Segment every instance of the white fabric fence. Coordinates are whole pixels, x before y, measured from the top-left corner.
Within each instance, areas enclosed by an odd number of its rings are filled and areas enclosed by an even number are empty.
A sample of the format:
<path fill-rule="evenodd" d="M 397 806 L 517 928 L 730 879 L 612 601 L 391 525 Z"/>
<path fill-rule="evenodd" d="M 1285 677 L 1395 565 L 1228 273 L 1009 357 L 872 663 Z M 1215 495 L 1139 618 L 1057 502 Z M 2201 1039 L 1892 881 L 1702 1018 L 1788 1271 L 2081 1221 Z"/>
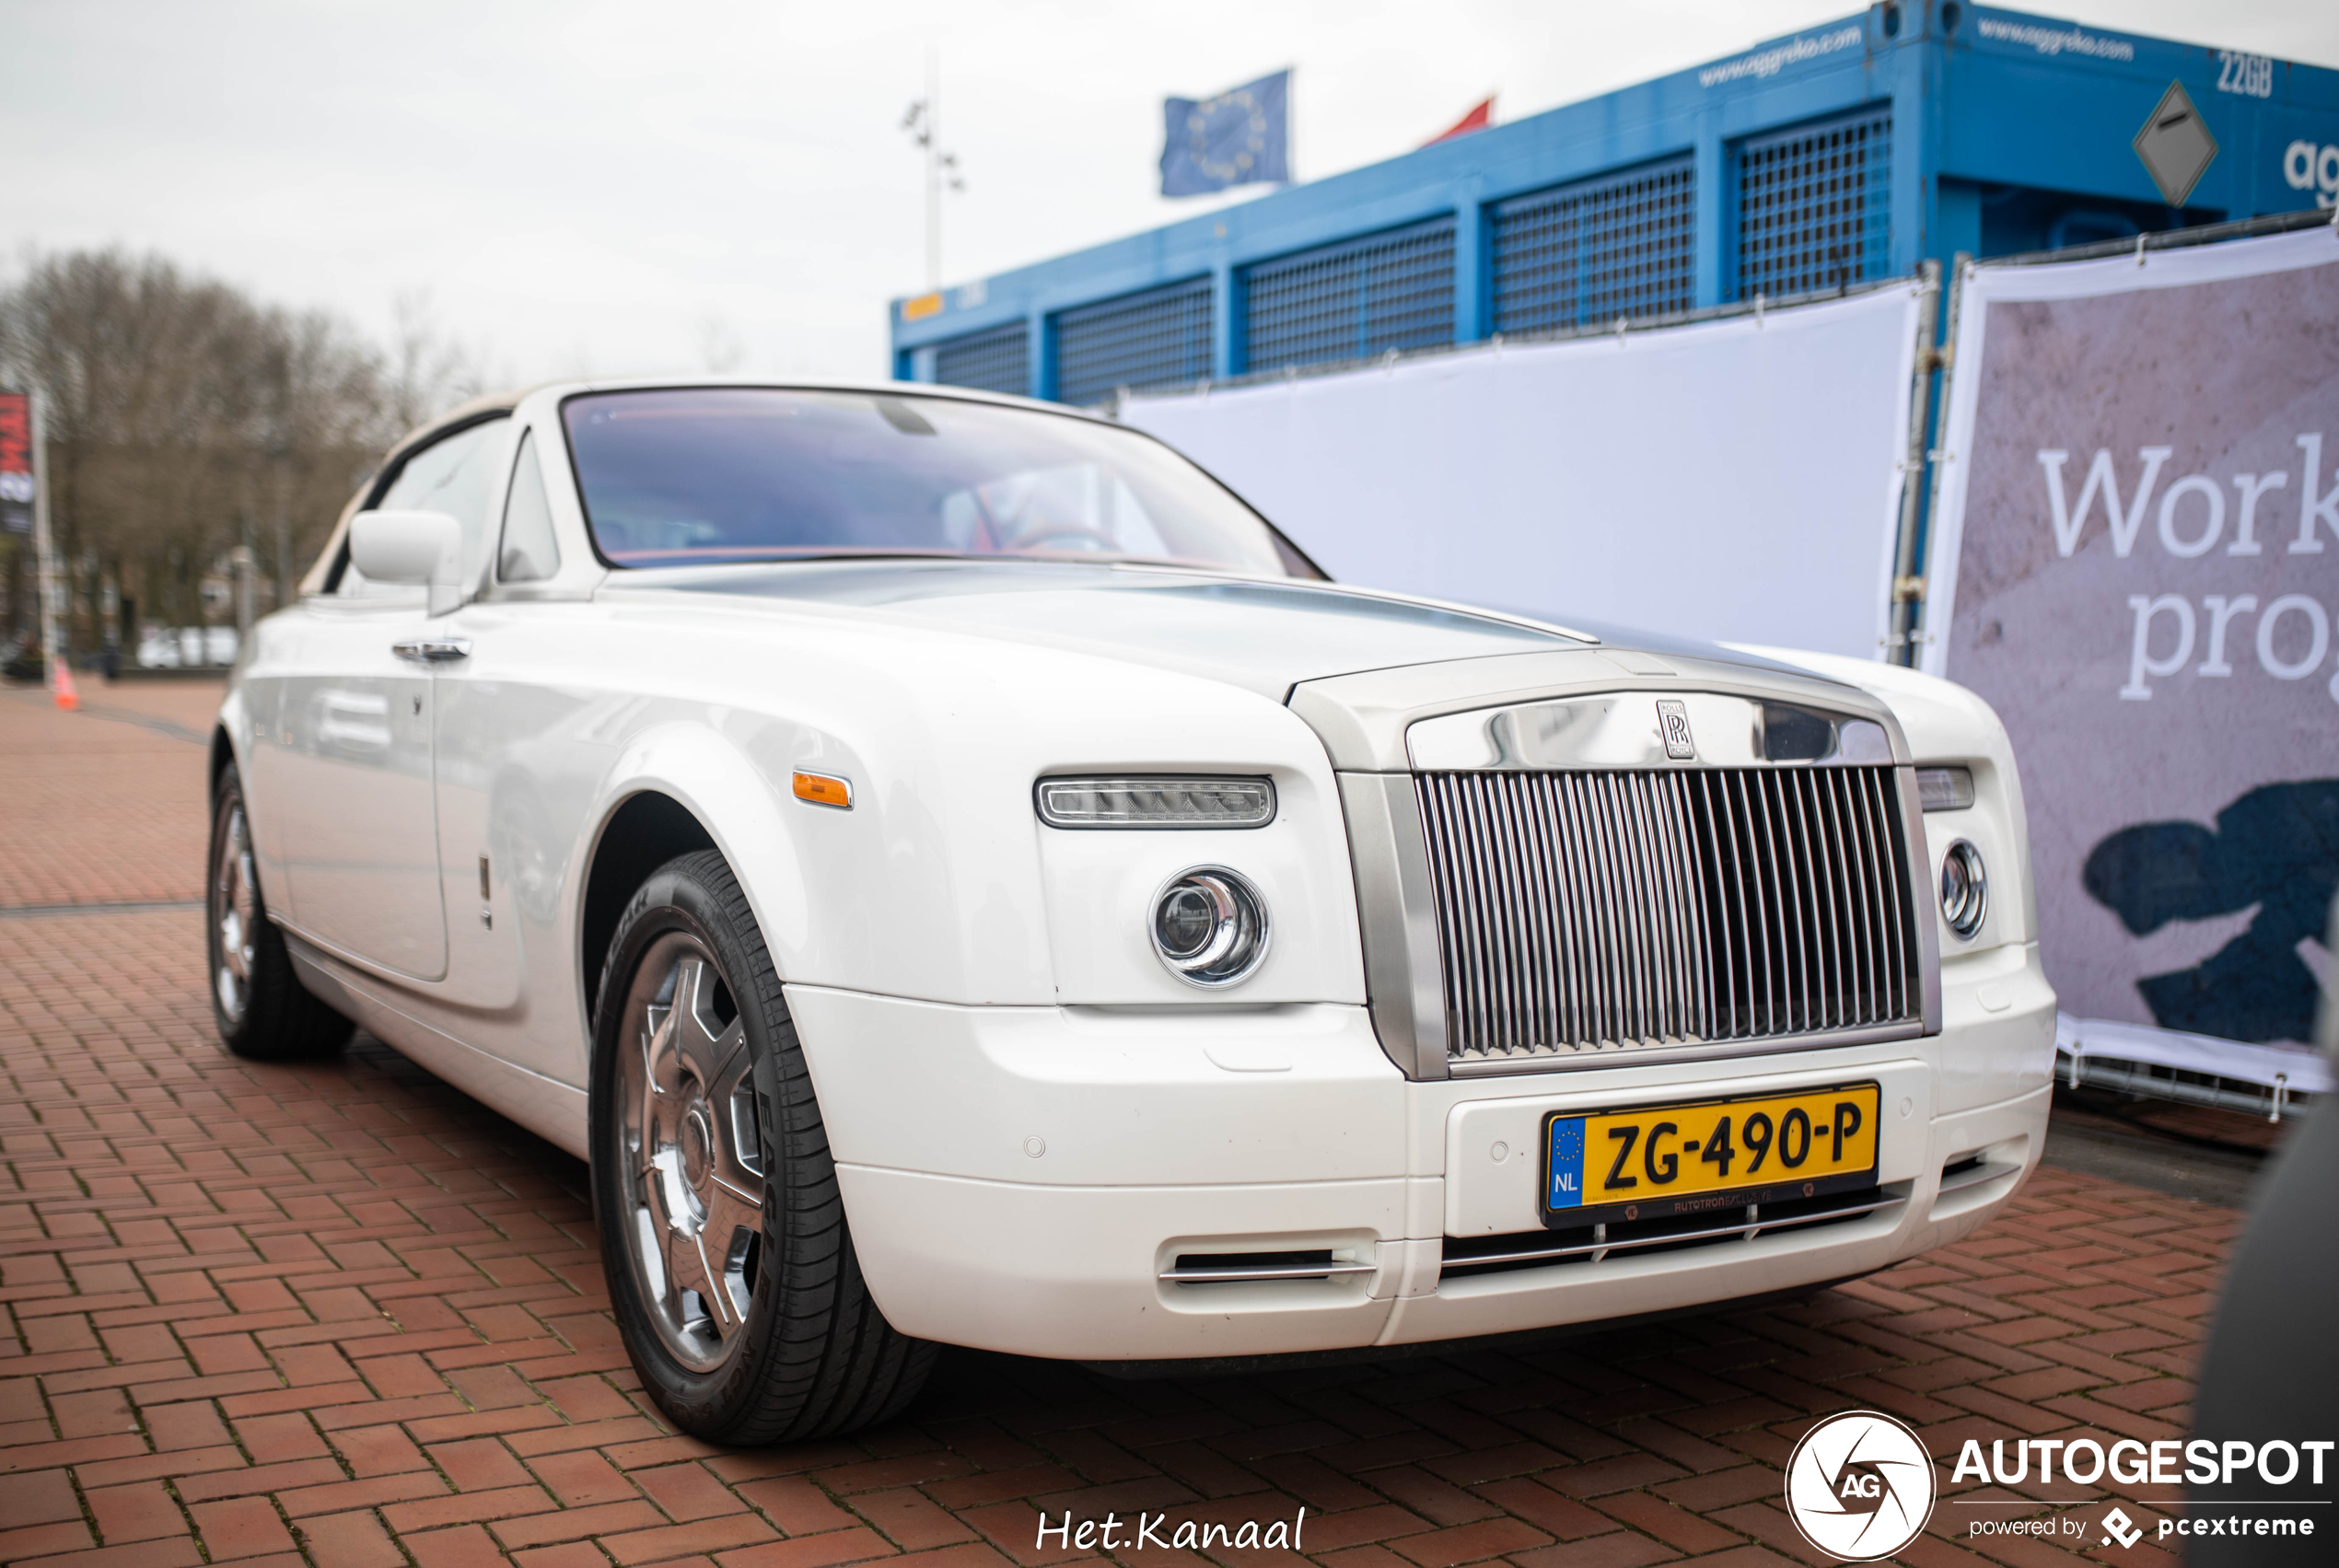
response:
<path fill-rule="evenodd" d="M 1175 445 L 1226 480 L 1341 580 L 1549 616 L 1612 622 L 1705 640 L 1765 643 L 1876 658 L 1886 626 L 1919 322 L 1914 283 L 1842 299 L 1708 322 L 1533 345 L 1493 345 L 1388 366 L 1225 389 L 1128 399 L 1121 418 Z"/>

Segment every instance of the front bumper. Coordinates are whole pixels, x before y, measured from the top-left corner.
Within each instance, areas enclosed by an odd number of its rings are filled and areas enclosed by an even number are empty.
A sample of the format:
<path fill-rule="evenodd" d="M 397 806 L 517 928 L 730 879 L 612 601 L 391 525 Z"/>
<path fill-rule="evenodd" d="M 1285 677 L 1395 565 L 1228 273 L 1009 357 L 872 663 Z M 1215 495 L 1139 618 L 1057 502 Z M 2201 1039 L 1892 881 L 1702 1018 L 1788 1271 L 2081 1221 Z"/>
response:
<path fill-rule="evenodd" d="M 2042 1152 L 2052 1084 L 2054 1002 L 2031 947 L 1944 968 L 1946 1030 L 1930 1038 L 1691 1063 L 1613 1066 L 1446 1082 L 1407 1082 L 1389 1064 L 1360 1006 L 1150 1009 L 954 1007 L 803 986 L 788 992 L 835 1156 L 857 1255 L 875 1298 L 896 1328 L 915 1337 L 1041 1357 L 1123 1361 L 1278 1353 L 1437 1342 L 1688 1307 L 1868 1272 L 1958 1238 L 1986 1222 L 2013 1194 Z M 1826 1224 L 1494 1272 L 1457 1272 L 1448 1254 L 1486 1237 L 1542 1236 L 1531 1166 L 1544 1113 L 1815 1087 L 1872 1077 L 1882 1086 L 1879 1208 Z M 1198 1284 L 1162 1279 L 1181 1260 L 1291 1254 L 1344 1265 L 1318 1277 Z"/>

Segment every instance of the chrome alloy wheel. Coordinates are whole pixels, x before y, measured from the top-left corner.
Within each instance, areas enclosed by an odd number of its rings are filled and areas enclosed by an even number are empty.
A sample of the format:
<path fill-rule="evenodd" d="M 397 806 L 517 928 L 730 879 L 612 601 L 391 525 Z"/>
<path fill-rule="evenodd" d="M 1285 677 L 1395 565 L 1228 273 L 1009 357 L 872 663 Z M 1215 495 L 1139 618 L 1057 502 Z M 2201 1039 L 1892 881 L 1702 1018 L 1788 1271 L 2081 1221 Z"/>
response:
<path fill-rule="evenodd" d="M 762 1246 L 765 1182 L 744 1023 L 710 952 L 692 935 L 671 933 L 659 938 L 642 958 L 625 1003 L 621 1039 L 629 1043 L 620 1061 L 623 1182 L 636 1283 L 667 1352 L 694 1372 L 720 1367 L 736 1347 L 757 1284 Z"/>
<path fill-rule="evenodd" d="M 229 807 L 227 819 L 220 833 L 210 889 L 210 913 L 215 930 L 214 984 L 222 1015 L 231 1028 L 241 1023 L 250 999 L 260 911 L 246 815 L 239 800 Z"/>

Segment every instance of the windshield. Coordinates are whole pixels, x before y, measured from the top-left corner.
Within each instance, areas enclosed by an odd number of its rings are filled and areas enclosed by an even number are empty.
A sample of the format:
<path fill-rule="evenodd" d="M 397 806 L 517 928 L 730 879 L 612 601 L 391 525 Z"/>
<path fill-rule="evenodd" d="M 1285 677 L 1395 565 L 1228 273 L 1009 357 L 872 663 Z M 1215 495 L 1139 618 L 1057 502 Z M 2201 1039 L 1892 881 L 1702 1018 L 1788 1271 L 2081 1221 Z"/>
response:
<path fill-rule="evenodd" d="M 568 400 L 563 411 L 588 523 L 600 552 L 615 566 L 646 567 L 733 561 L 881 554 L 1163 561 L 1272 575 L 1318 575 L 1256 515 L 1200 470 L 1148 437 L 1084 418 L 940 398 L 760 389 L 691 389 L 585 394 Z"/>

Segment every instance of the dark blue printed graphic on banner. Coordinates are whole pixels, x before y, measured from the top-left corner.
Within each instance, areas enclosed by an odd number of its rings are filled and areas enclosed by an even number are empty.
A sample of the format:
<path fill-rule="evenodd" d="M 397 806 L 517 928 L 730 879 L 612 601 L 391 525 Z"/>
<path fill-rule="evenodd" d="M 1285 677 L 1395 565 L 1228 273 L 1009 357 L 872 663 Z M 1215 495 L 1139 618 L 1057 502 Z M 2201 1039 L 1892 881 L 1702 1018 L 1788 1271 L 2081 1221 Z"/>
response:
<path fill-rule="evenodd" d="M 1166 197 L 1204 194 L 1247 183 L 1288 181 L 1288 69 L 1205 99 L 1172 98 L 1164 100 L 1165 139 L 1160 160 L 1161 194 Z"/>
<path fill-rule="evenodd" d="M 1550 1126 L 1547 1209 L 1554 1210 L 1575 1208 L 1582 1205 L 1585 1121 L 1583 1118 L 1555 1120 Z"/>
<path fill-rule="evenodd" d="M 2117 914 L 2131 935 L 2147 936 L 2170 923 L 2250 914 L 2249 926 L 2193 969 L 2141 977 L 2135 986 L 2160 1028 L 2251 1043 L 2313 1040 L 2316 1007 L 2325 985 L 2306 956 L 2323 937 L 2339 878 L 2339 778 L 2261 785 L 2224 807 L 2213 823 L 2160 820 L 2123 828 L 2096 843 L 2083 866 L 2083 886 L 2094 900 Z"/>

